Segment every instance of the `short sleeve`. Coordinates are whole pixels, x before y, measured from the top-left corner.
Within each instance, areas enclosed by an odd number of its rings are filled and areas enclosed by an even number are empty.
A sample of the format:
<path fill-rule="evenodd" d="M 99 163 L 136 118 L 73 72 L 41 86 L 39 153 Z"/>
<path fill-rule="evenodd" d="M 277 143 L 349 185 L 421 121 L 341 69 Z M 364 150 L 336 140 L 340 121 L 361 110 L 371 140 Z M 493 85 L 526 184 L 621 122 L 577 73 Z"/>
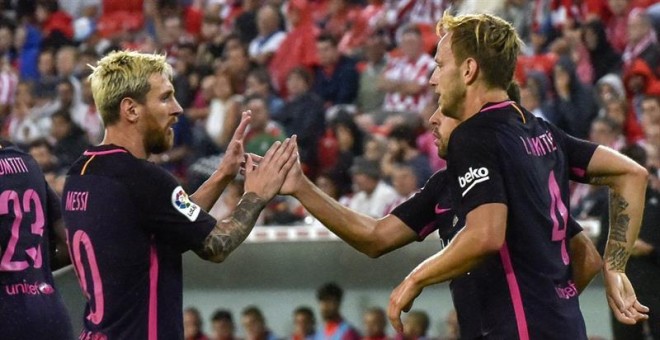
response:
<path fill-rule="evenodd" d="M 563 150 L 565 150 L 570 170 L 570 179 L 582 183 L 588 183 L 587 168 L 594 153 L 598 146 L 598 144 L 574 137 L 551 125 L 553 130 L 553 134 L 564 146 Z"/>
<path fill-rule="evenodd" d="M 422 240 L 437 229 L 441 235 L 447 234 L 453 226 L 454 208 L 452 210 L 450 189 L 447 181 L 448 177 L 446 171 L 439 171 L 431 177 L 420 191 L 394 209 L 391 214 L 397 217 L 418 235 L 418 240 Z"/>
<path fill-rule="evenodd" d="M 481 205 L 489 203 L 507 203 L 505 186 L 498 157 L 498 143 L 493 130 L 471 125 L 458 127 L 451 136 L 449 144 L 448 166 L 454 203 L 460 216 L 465 216 L 472 210 Z"/>
<path fill-rule="evenodd" d="M 216 224 L 216 220 L 195 203 L 191 201 L 188 194 L 179 184 L 174 177 L 161 168 L 149 163 L 145 165 L 143 175 L 135 178 L 135 184 L 136 201 L 141 207 L 143 219 L 142 225 L 149 231 L 182 251 L 197 249 L 201 247 L 204 241 Z"/>

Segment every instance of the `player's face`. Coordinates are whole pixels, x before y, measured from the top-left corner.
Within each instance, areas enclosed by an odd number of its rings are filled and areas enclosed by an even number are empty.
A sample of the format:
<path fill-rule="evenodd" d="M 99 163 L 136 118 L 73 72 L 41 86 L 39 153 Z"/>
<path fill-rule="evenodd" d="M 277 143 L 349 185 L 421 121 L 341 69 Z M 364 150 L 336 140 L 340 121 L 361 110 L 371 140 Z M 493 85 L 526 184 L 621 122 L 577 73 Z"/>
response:
<path fill-rule="evenodd" d="M 448 150 L 448 144 L 450 136 L 454 129 L 459 125 L 459 121 L 453 118 L 448 117 L 443 114 L 443 105 L 440 105 L 434 113 L 429 120 L 432 127 L 432 132 L 435 138 L 436 138 L 435 142 L 438 149 L 438 155 L 443 158 L 446 157 Z"/>
<path fill-rule="evenodd" d="M 174 96 L 174 89 L 169 79 L 163 74 L 155 74 L 150 77 L 149 81 L 151 88 L 146 97 L 143 107 L 144 113 L 141 118 L 142 122 L 143 142 L 146 151 L 150 154 L 156 154 L 164 152 L 172 147 L 174 135 L 172 127 L 177 121 L 177 116 L 182 113 L 182 109 Z"/>
<path fill-rule="evenodd" d="M 460 76 L 460 68 L 456 65 L 453 53 L 451 49 L 451 33 L 444 35 L 438 44 L 437 51 L 435 57 L 436 66 L 429 82 L 433 87 L 442 102 L 442 113 L 448 117 L 459 118 L 462 116 L 462 111 L 464 106 L 466 91 L 466 87 Z"/>

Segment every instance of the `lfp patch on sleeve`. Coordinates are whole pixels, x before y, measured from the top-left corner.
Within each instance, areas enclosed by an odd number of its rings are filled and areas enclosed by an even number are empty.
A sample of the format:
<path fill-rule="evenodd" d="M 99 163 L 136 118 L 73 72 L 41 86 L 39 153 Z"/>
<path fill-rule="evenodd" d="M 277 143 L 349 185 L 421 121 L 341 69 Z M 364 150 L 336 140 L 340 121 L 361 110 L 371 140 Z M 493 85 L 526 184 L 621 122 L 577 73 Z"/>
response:
<path fill-rule="evenodd" d="M 200 207 L 191 201 L 186 193 L 181 186 L 177 186 L 172 193 L 171 200 L 173 205 L 175 209 L 191 221 L 195 221 L 197 218 L 201 209 Z"/>

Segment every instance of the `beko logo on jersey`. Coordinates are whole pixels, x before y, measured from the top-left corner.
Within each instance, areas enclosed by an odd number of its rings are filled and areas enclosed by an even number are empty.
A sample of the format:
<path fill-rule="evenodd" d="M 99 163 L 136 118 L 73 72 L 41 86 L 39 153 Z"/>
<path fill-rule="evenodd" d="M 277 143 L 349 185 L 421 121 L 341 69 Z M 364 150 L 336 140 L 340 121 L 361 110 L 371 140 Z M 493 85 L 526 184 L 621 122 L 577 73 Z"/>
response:
<path fill-rule="evenodd" d="M 186 193 L 181 186 L 177 186 L 172 193 L 172 204 L 176 210 L 182 214 L 186 217 L 191 221 L 195 221 L 199 214 L 201 209 L 196 204 L 191 201 Z"/>
<path fill-rule="evenodd" d="M 464 197 L 470 189 L 471 190 L 476 184 L 489 180 L 489 172 L 487 168 L 483 167 L 476 169 L 470 167 L 468 171 L 462 176 L 458 177 L 459 184 L 462 189 L 468 186 L 462 194 Z"/>

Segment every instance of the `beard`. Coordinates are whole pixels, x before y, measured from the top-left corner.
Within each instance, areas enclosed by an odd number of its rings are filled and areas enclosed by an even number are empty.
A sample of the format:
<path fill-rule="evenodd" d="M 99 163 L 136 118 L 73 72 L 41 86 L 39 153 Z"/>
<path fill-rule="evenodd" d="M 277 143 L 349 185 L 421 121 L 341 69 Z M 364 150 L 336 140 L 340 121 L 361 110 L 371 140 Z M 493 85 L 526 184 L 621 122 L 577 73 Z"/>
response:
<path fill-rule="evenodd" d="M 455 86 L 449 91 L 442 95 L 441 99 L 442 103 L 441 112 L 446 116 L 451 118 L 460 119 L 463 115 L 462 111 L 465 103 L 466 91 L 465 87 Z"/>
<path fill-rule="evenodd" d="M 445 159 L 447 155 L 448 151 L 448 147 L 447 142 L 449 141 L 445 139 L 444 136 L 440 136 L 438 140 L 437 147 L 437 155 L 441 158 Z"/>
<path fill-rule="evenodd" d="M 168 150 L 173 146 L 173 134 L 168 126 L 164 129 L 158 125 L 153 118 L 149 116 L 143 137 L 143 144 L 148 154 L 159 154 Z"/>

